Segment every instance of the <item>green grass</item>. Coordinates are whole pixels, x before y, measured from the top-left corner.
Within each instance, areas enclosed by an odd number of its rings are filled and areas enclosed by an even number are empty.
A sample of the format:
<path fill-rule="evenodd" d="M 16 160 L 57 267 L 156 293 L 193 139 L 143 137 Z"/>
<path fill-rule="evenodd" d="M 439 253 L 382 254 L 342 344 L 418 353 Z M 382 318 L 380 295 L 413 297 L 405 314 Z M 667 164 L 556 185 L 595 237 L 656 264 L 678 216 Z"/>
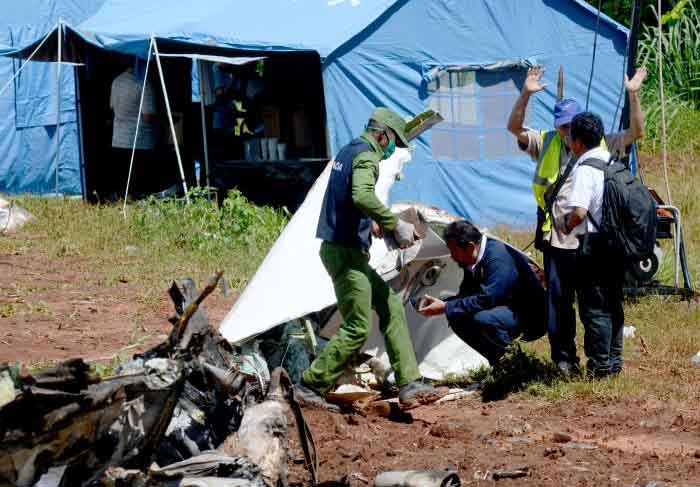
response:
<path fill-rule="evenodd" d="M 698 0 L 683 0 L 663 24 L 663 41 L 661 47 L 664 92 L 666 101 L 667 145 L 670 152 L 700 153 L 700 140 L 696 137 L 700 126 L 700 58 L 700 13 Z M 642 91 L 642 100 L 646 117 L 646 136 L 640 147 L 647 152 L 660 152 L 662 143 L 660 82 L 658 64 L 659 44 L 658 26 L 654 25 L 644 25 L 640 38 L 638 64 L 647 66 L 649 74 Z"/>
<path fill-rule="evenodd" d="M 174 278 L 189 276 L 201 282 L 218 269 L 223 269 L 232 289 L 241 289 L 257 267 L 287 222 L 287 215 L 284 211 L 252 205 L 238 191 L 232 191 L 220 207 L 195 189 L 190 195 L 191 204 L 175 199 L 151 200 L 128 205 L 125 217 L 120 204 L 92 205 L 77 199 L 21 197 L 15 200 L 38 218 L 15 237 L 0 239 L 0 253 L 40 252 L 54 262 L 69 258 L 84 259 L 103 274 L 101 285 L 113 286 L 123 282 L 135 283 L 145 289 L 139 299 L 144 304 L 157 302 L 161 297 L 159 293 Z"/>

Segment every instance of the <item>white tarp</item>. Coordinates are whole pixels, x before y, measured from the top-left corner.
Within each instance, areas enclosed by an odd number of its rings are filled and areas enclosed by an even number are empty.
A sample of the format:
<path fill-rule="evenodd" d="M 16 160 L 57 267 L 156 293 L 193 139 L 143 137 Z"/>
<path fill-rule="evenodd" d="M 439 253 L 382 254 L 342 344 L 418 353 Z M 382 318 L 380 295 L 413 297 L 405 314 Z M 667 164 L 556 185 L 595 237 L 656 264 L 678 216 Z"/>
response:
<path fill-rule="evenodd" d="M 16 205 L 12 202 L 6 200 L 0 197 L 0 234 L 9 234 L 16 231 L 28 222 L 34 219 L 34 216 L 26 210 Z"/>
<path fill-rule="evenodd" d="M 332 283 L 324 268 L 318 254 L 322 242 L 314 236 L 330 173 L 330 162 L 309 192 L 304 202 L 291 219 L 255 274 L 221 324 L 220 331 L 225 338 L 234 343 L 239 342 L 268 330 L 275 326 L 330 306 L 336 302 Z M 458 373 L 485 363 L 485 359 L 457 338 L 448 327 L 444 316 L 428 318 L 418 315 L 408 303 L 406 309 L 411 333 L 422 374 L 426 377 L 438 379 L 449 373 Z M 446 293 L 455 294 L 463 273 L 449 258 L 449 253 L 440 238 L 429 231 L 429 236 L 416 247 L 418 254 L 407 269 L 415 275 L 428 261 L 437 259 L 445 265 L 439 281 L 432 287 L 424 287 L 420 290 L 438 296 Z M 377 195 L 383 202 L 387 203 L 390 189 L 400 173 L 404 164 L 410 160 L 410 151 L 398 148 L 393 156 L 380 164 L 380 174 L 377 186 Z M 390 251 L 383 239 L 373 239 L 370 264 L 376 268 L 396 259 L 396 250 Z M 365 348 L 368 353 L 375 354 L 388 364 L 382 338 L 375 323 L 375 328 Z M 340 323 L 337 316 L 324 329 L 324 335 L 332 334 Z"/>

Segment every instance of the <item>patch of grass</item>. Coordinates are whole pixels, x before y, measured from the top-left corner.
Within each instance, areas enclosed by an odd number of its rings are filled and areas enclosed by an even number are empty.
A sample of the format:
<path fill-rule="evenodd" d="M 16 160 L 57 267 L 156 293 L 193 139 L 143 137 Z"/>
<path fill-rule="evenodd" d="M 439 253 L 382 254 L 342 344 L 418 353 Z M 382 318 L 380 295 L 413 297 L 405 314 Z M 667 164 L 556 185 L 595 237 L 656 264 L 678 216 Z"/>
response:
<path fill-rule="evenodd" d="M 685 0 L 678 3 L 672 15 L 664 15 L 663 36 L 661 47 L 661 55 L 666 106 L 667 129 L 669 150 L 674 151 L 699 152 L 700 144 L 696 136 L 700 127 L 700 44 L 700 13 L 698 0 Z M 659 40 L 658 26 L 655 24 L 643 26 L 639 47 L 639 64 L 647 66 L 649 75 L 642 92 L 642 99 L 646 117 L 646 136 L 641 145 L 643 151 L 658 152 L 661 148 L 661 124 L 660 81 L 658 68 Z M 657 15 L 654 7 L 652 7 L 653 15 Z"/>
<path fill-rule="evenodd" d="M 152 199 L 128 205 L 125 217 L 120 204 L 91 205 L 77 199 L 24 197 L 17 198 L 17 202 L 38 217 L 15 236 L 0 239 L 0 252 L 20 252 L 37 251 L 52 260 L 70 259 L 74 262 L 88 262 L 91 268 L 98 271 L 98 284 L 112 286 L 127 282 L 136 283 L 144 289 L 144 299 L 150 302 L 157 299 L 173 278 L 190 276 L 199 281 L 206 279 L 217 269 L 222 268 L 233 289 L 243 287 L 287 222 L 289 216 L 285 211 L 253 205 L 238 191 L 232 190 L 219 208 L 214 201 L 209 201 L 199 189 L 190 192 L 190 204 L 176 199 Z"/>
<path fill-rule="evenodd" d="M 0 305 L 0 318 L 9 318 L 19 312 L 19 308 L 18 304 L 14 303 L 7 303 Z"/>
<path fill-rule="evenodd" d="M 554 364 L 547 360 L 542 359 L 532 351 L 522 348 L 521 343 L 517 341 L 512 344 L 507 352 L 501 359 L 499 365 L 479 374 L 483 374 L 482 385 L 482 400 L 487 401 L 500 400 L 512 393 L 524 390 L 532 383 L 536 382 L 546 385 L 554 383 L 560 377 L 560 373 Z"/>

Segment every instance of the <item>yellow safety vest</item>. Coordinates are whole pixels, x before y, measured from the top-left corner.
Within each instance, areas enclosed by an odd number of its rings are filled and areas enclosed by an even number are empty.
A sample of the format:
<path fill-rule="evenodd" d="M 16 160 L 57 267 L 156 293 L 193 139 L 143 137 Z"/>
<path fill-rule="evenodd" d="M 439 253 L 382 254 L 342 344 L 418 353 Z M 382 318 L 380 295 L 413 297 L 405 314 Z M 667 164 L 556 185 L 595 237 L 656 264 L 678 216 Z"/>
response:
<path fill-rule="evenodd" d="M 538 205 L 542 210 L 546 210 L 546 205 L 545 196 L 547 192 L 556 181 L 559 175 L 560 167 L 560 155 L 562 148 L 562 138 L 557 130 L 540 132 L 540 136 L 542 141 L 540 156 L 533 180 L 533 192 Z M 541 230 L 548 233 L 551 229 L 551 215 L 547 213 Z M 601 147 L 607 149 L 605 138 L 601 139 Z"/>

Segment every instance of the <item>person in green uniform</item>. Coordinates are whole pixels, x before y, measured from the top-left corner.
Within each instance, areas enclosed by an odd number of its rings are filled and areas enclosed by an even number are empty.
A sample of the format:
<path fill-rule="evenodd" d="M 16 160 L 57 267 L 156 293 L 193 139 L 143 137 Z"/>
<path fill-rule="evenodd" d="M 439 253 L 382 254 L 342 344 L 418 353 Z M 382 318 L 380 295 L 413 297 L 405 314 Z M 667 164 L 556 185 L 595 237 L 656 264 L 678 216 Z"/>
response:
<path fill-rule="evenodd" d="M 414 241 L 414 226 L 396 217 L 375 195 L 375 186 L 379 173 L 379 162 L 391 156 L 397 146 L 407 147 L 406 122 L 389 108 L 381 107 L 374 111 L 364 133 L 341 149 L 334 160 L 317 228 L 317 237 L 323 240 L 320 251 L 321 260 L 333 282 L 339 310 L 344 321 L 337 333 L 303 374 L 295 392 L 300 401 L 309 404 L 326 406 L 324 395 L 331 390 L 351 359 L 362 347 L 370 334 L 374 308 L 379 318 L 379 326 L 385 340 L 387 352 L 394 371 L 401 407 L 408 408 L 436 400 L 441 396 L 436 388 L 422 382 L 406 319 L 403 302 L 369 265 L 369 252 L 372 235 L 377 236 L 382 232 L 393 234 L 400 247 L 410 246 Z"/>

